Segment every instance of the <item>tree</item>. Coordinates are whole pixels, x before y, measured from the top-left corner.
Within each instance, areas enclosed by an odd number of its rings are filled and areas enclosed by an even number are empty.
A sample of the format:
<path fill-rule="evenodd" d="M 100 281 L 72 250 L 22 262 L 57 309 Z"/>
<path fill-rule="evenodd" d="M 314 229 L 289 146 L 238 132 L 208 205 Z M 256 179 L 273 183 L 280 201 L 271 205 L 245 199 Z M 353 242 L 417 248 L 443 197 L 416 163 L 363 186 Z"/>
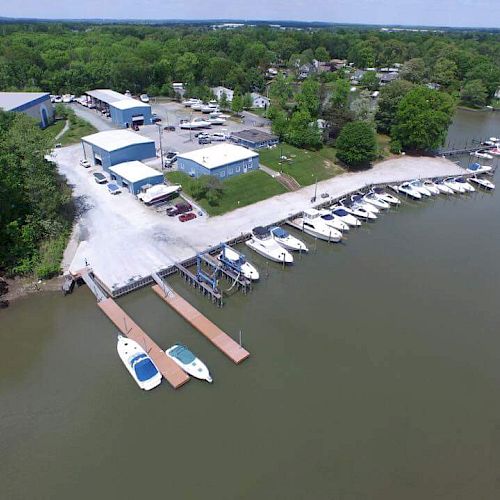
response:
<path fill-rule="evenodd" d="M 218 205 L 224 192 L 224 186 L 222 182 L 218 177 L 209 175 L 204 175 L 195 180 L 191 187 L 191 193 L 196 200 L 206 199 L 210 205 L 214 206 Z"/>
<path fill-rule="evenodd" d="M 319 100 L 320 85 L 317 81 L 309 78 L 302 83 L 301 91 L 297 94 L 296 99 L 299 108 L 306 110 L 313 118 L 317 118 L 319 110 L 320 101 Z"/>
<path fill-rule="evenodd" d="M 325 47 L 321 46 L 319 46 L 315 51 L 315 58 L 319 61 L 328 61 L 330 60 L 330 56 L 328 52 Z"/>
<path fill-rule="evenodd" d="M 373 127 L 368 123 L 360 121 L 356 121 L 347 124 L 343 127 L 336 142 L 337 154 L 337 158 L 349 166 L 356 167 L 366 165 L 375 159 L 377 154 L 377 145 L 375 133 Z"/>
<path fill-rule="evenodd" d="M 456 84 L 457 72 L 457 65 L 452 61 L 446 58 L 442 57 L 436 61 L 433 69 L 432 76 L 433 81 L 447 88 L 451 87 L 454 84 Z"/>
<path fill-rule="evenodd" d="M 371 91 L 374 91 L 378 89 L 380 84 L 379 79 L 375 71 L 368 71 L 363 74 L 363 75 L 360 80 L 360 85 Z"/>
<path fill-rule="evenodd" d="M 359 41 L 352 46 L 348 53 L 348 57 L 351 62 L 353 62 L 356 67 L 361 68 L 373 67 L 375 63 L 375 54 L 373 49 L 369 42 L 365 41 Z"/>
<path fill-rule="evenodd" d="M 413 83 L 419 84 L 424 82 L 426 71 L 425 61 L 421 58 L 413 58 L 406 62 L 401 69 L 400 74 L 401 79 L 409 81 Z"/>
<path fill-rule="evenodd" d="M 250 93 L 246 93 L 242 98 L 242 108 L 244 109 L 248 109 L 252 108 L 253 104 L 253 100 L 252 97 Z"/>
<path fill-rule="evenodd" d="M 454 109 L 454 100 L 450 95 L 430 89 L 424 86 L 418 86 L 408 92 L 399 103 L 391 133 L 392 139 L 399 141 L 404 149 L 422 151 L 435 149 L 444 144 L 448 128 L 451 122 Z"/>
<path fill-rule="evenodd" d="M 314 123 L 310 113 L 305 109 L 299 109 L 293 113 L 289 121 L 286 136 L 286 141 L 291 144 L 297 147 L 303 147 L 316 148 L 321 145 L 321 134 L 315 121 Z"/>
<path fill-rule="evenodd" d="M 274 80 L 270 86 L 269 90 L 269 94 L 273 103 L 278 105 L 282 108 L 284 108 L 292 96 L 291 80 L 280 73 Z"/>
<path fill-rule="evenodd" d="M 286 113 L 282 110 L 273 106 L 271 106 L 268 111 L 268 118 L 271 119 L 272 125 L 271 124 L 272 132 L 278 136 L 280 140 L 284 140 L 286 136 L 288 129 L 288 118 Z"/>
<path fill-rule="evenodd" d="M 471 80 L 464 85 L 460 93 L 460 97 L 462 102 L 473 107 L 482 107 L 486 104 L 488 96 L 487 88 L 486 87 L 481 80 Z"/>
<path fill-rule="evenodd" d="M 237 114 L 240 113 L 243 109 L 243 102 L 242 97 L 239 93 L 234 93 L 233 98 L 231 104 L 231 108 L 233 112 Z"/>
<path fill-rule="evenodd" d="M 349 81 L 343 79 L 339 79 L 334 82 L 332 88 L 330 100 L 330 105 L 337 108 L 347 108 L 348 106 L 350 91 L 350 85 Z"/>
<path fill-rule="evenodd" d="M 229 106 L 229 103 L 228 98 L 225 92 L 222 92 L 221 96 L 219 100 L 219 105 L 222 110 L 226 110 Z"/>
<path fill-rule="evenodd" d="M 395 117 L 399 103 L 404 96 L 413 88 L 413 84 L 405 80 L 395 80 L 380 89 L 378 101 L 378 108 L 375 117 L 377 128 L 380 132 L 388 134 L 395 121 Z"/>
<path fill-rule="evenodd" d="M 478 79 L 482 81 L 485 86 L 486 86 L 489 98 L 493 97 L 493 96 L 500 85 L 500 69 L 497 64 L 491 62 L 486 60 L 480 62 L 473 68 L 467 72 L 465 78 L 468 80 L 474 80 Z"/>
<path fill-rule="evenodd" d="M 328 122 L 328 127 L 326 133 L 326 141 L 333 142 L 337 138 L 342 128 L 348 123 L 354 120 L 354 115 L 351 110 L 347 107 L 339 107 L 331 105 L 324 111 L 323 118 Z"/>
<path fill-rule="evenodd" d="M 375 111 L 372 101 L 368 92 L 363 90 L 358 96 L 351 104 L 350 108 L 356 120 L 361 121 L 372 121 Z"/>

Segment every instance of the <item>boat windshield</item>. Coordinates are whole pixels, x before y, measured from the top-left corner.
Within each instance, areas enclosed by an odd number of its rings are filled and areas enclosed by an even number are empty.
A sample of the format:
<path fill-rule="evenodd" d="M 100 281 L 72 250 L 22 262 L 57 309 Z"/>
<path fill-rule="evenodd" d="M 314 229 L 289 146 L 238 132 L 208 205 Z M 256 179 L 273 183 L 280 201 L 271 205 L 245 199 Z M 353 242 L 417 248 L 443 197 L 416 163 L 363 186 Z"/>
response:
<path fill-rule="evenodd" d="M 334 217 L 330 214 L 324 214 L 326 215 L 322 215 L 322 219 L 327 220 L 332 220 L 333 218 Z"/>
<path fill-rule="evenodd" d="M 178 346 L 171 351 L 170 350 L 170 354 L 181 361 L 184 364 L 188 364 L 192 363 L 195 359 L 195 358 L 194 354 L 185 347 L 183 346 Z"/>
<path fill-rule="evenodd" d="M 480 164 L 478 163 L 474 163 L 469 166 L 470 171 L 471 170 L 476 170 L 480 168 Z"/>
<path fill-rule="evenodd" d="M 349 214 L 343 209 L 337 209 L 333 211 L 333 213 L 339 216 L 343 217 Z"/>
<path fill-rule="evenodd" d="M 139 381 L 143 382 L 150 379 L 155 376 L 158 372 L 155 366 L 150 359 L 146 354 L 140 354 L 131 360 L 131 364 Z"/>
<path fill-rule="evenodd" d="M 279 238 L 287 238 L 289 235 L 289 233 L 283 229 L 279 227 L 277 227 L 272 230 L 272 231 L 275 236 Z"/>
<path fill-rule="evenodd" d="M 455 181 L 460 183 L 464 183 L 466 182 L 464 178 L 459 177 L 455 179 Z"/>
<path fill-rule="evenodd" d="M 422 186 L 422 182 L 420 180 L 416 180 L 411 183 L 413 186 L 417 186 L 418 187 Z"/>

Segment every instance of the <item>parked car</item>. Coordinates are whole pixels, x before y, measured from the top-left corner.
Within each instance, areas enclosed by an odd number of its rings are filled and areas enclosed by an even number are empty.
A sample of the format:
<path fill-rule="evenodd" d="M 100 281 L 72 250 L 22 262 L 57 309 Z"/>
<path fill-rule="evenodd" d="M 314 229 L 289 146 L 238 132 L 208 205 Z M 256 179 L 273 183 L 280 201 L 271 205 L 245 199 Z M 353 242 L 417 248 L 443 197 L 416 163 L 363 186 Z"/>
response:
<path fill-rule="evenodd" d="M 227 138 L 226 134 L 222 133 L 213 133 L 210 135 L 210 139 L 213 141 L 225 141 Z"/>
<path fill-rule="evenodd" d="M 179 220 L 182 222 L 185 222 L 196 218 L 197 217 L 195 213 L 191 212 L 185 214 L 183 214 L 179 216 Z"/>
<path fill-rule="evenodd" d="M 211 144 L 211 142 L 212 142 L 210 137 L 199 137 L 198 140 L 198 142 L 200 145 L 205 144 Z"/>
<path fill-rule="evenodd" d="M 192 205 L 186 202 L 182 203 L 178 203 L 173 207 L 169 207 L 166 212 L 168 216 L 175 216 L 189 212 L 193 209 Z"/>
<path fill-rule="evenodd" d="M 177 130 L 175 128 L 175 126 L 172 126 L 168 125 L 170 126 L 165 126 L 164 129 L 166 131 L 173 131 Z"/>
<path fill-rule="evenodd" d="M 167 153 L 166 158 L 164 164 L 164 166 L 168 168 L 172 166 L 177 160 L 177 158 L 178 152 L 175 152 L 171 151 Z"/>
<path fill-rule="evenodd" d="M 85 159 L 81 159 L 80 162 L 79 162 L 82 167 L 87 168 L 91 167 L 91 165 L 89 161 Z"/>
<path fill-rule="evenodd" d="M 152 122 L 155 123 L 161 122 L 162 119 L 155 113 L 153 113 L 152 116 Z"/>
<path fill-rule="evenodd" d="M 99 172 L 94 172 L 93 175 L 95 182 L 99 184 L 106 184 L 108 181 L 105 175 Z"/>
<path fill-rule="evenodd" d="M 115 195 L 121 193 L 121 189 L 120 188 L 117 184 L 113 183 L 108 183 L 107 187 L 110 194 Z"/>
<path fill-rule="evenodd" d="M 135 131 L 139 131 L 139 127 L 137 123 L 132 123 L 131 128 Z"/>

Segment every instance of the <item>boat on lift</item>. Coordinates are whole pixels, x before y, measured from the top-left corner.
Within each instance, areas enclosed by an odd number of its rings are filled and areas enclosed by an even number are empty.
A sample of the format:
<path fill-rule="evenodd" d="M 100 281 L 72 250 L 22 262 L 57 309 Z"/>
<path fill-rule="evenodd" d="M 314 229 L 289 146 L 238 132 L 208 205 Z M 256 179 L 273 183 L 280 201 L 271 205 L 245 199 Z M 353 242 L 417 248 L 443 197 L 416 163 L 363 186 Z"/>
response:
<path fill-rule="evenodd" d="M 422 198 L 422 194 L 412 186 L 409 182 L 405 182 L 397 187 L 398 192 L 400 192 L 414 199 L 420 199 Z"/>
<path fill-rule="evenodd" d="M 431 192 L 431 194 L 436 195 L 440 194 L 440 190 L 439 189 L 433 181 L 429 179 L 422 181 L 423 187 L 427 189 L 427 190 Z"/>
<path fill-rule="evenodd" d="M 373 193 L 374 193 L 381 199 L 392 205 L 397 205 L 401 204 L 401 200 L 395 196 L 387 192 L 387 191 L 380 187 L 374 187 L 369 191 Z"/>
<path fill-rule="evenodd" d="M 487 179 L 482 178 L 480 177 L 474 176 L 470 178 L 469 177 L 469 181 L 474 183 L 481 188 L 488 190 L 494 190 L 496 185 Z"/>
<path fill-rule="evenodd" d="M 259 225 L 253 229 L 251 238 L 245 242 L 247 246 L 259 254 L 268 259 L 275 262 L 288 264 L 292 264 L 294 260 L 292 254 L 275 240 L 268 229 Z"/>
<path fill-rule="evenodd" d="M 165 354 L 171 359 L 184 371 L 189 375 L 202 380 L 212 383 L 213 380 L 206 365 L 198 358 L 183 344 L 176 344 L 165 351 Z"/>
<path fill-rule="evenodd" d="M 424 196 L 428 197 L 432 196 L 432 192 L 425 187 L 420 179 L 415 179 L 409 183 L 414 189 Z"/>
<path fill-rule="evenodd" d="M 460 185 L 463 186 L 466 192 L 475 192 L 475 188 L 467 181 L 467 179 L 461 176 L 457 177 L 455 177 L 455 181 Z"/>
<path fill-rule="evenodd" d="M 271 235 L 275 240 L 275 241 L 286 249 L 291 251 L 308 252 L 307 246 L 299 239 L 292 235 L 282 228 L 277 226 L 269 228 Z"/>
<path fill-rule="evenodd" d="M 330 210 L 326 209 L 321 209 L 319 211 L 323 220 L 324 220 L 327 225 L 342 232 L 348 231 L 350 226 L 333 214 Z"/>
<path fill-rule="evenodd" d="M 298 229 L 316 238 L 331 242 L 340 242 L 342 239 L 342 233 L 328 225 L 326 223 L 321 217 L 320 211 L 311 208 L 304 211 L 302 215 L 290 221 L 289 224 Z"/>
<path fill-rule="evenodd" d="M 451 189 L 455 193 L 465 193 L 466 191 L 465 187 L 458 183 L 456 181 L 453 177 L 449 177 L 443 180 L 444 184 L 445 185 Z"/>
<path fill-rule="evenodd" d="M 390 208 L 390 203 L 384 199 L 376 193 L 372 191 L 367 192 L 363 197 L 364 201 L 365 201 L 370 204 L 375 206 L 380 209 L 385 209 L 383 210 Z"/>
<path fill-rule="evenodd" d="M 255 281 L 259 280 L 260 276 L 256 267 L 247 260 L 245 255 L 240 253 L 227 245 L 223 245 L 221 253 L 217 256 L 218 260 L 235 271 L 242 274 L 246 278 Z"/>
<path fill-rule="evenodd" d="M 131 375 L 142 390 L 150 390 L 158 386 L 161 382 L 162 376 L 153 361 L 143 348 L 135 341 L 121 335 L 118 335 L 117 351 L 120 358 Z"/>
<path fill-rule="evenodd" d="M 335 205 L 330 208 L 331 212 L 337 217 L 341 220 L 347 224 L 352 227 L 356 227 L 361 226 L 361 221 L 353 215 L 347 211 L 344 207 Z"/>
<path fill-rule="evenodd" d="M 365 208 L 365 210 L 374 214 L 378 214 L 380 211 L 380 209 L 374 205 L 364 200 L 364 196 L 361 194 L 353 194 L 350 198 L 353 203 L 361 207 Z"/>
<path fill-rule="evenodd" d="M 361 218 L 365 220 L 373 220 L 377 219 L 377 215 L 372 212 L 367 210 L 362 206 L 353 202 L 353 201 L 346 198 L 339 200 L 339 205 L 343 207 L 346 211 L 356 217 Z"/>
<path fill-rule="evenodd" d="M 454 192 L 454 190 L 449 187 L 445 184 L 443 179 L 437 179 L 433 181 L 435 182 L 434 183 L 439 190 L 441 194 L 453 194 Z"/>
<path fill-rule="evenodd" d="M 467 171 L 471 173 L 478 174 L 486 173 L 492 171 L 492 166 L 480 165 L 478 162 L 470 164 L 467 168 Z"/>

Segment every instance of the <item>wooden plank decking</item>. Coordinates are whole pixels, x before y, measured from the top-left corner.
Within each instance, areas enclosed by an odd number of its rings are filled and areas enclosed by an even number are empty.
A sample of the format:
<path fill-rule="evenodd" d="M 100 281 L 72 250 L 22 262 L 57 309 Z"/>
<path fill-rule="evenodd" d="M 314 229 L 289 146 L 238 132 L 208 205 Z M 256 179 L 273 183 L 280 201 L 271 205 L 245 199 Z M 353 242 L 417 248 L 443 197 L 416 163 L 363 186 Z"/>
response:
<path fill-rule="evenodd" d="M 225 354 L 235 363 L 238 364 L 249 357 L 250 353 L 236 342 L 196 309 L 177 293 L 173 292 L 166 294 L 157 284 L 152 287 L 155 292 L 160 297 L 193 326 Z"/>
<path fill-rule="evenodd" d="M 166 356 L 164 352 L 116 303 L 113 299 L 108 298 L 97 303 L 99 307 L 123 334 L 140 344 L 151 358 L 165 379 L 176 389 L 189 381 L 189 377 L 176 363 Z"/>

